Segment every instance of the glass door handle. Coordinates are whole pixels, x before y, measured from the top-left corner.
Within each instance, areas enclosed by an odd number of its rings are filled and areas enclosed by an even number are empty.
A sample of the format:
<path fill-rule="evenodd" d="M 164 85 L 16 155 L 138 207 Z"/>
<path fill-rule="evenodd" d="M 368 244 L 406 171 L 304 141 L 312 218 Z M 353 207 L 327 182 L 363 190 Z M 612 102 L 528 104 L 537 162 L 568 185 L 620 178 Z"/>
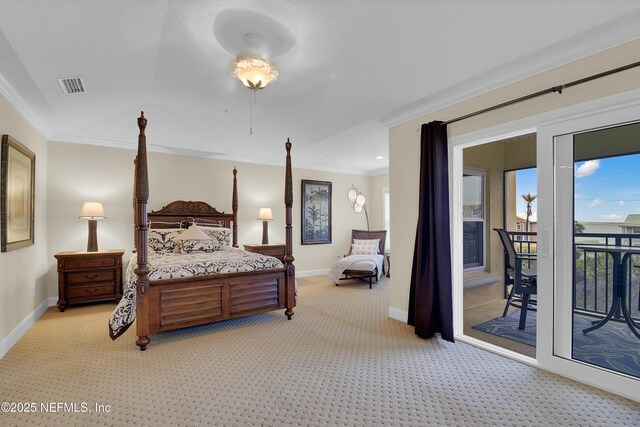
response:
<path fill-rule="evenodd" d="M 538 253 L 541 257 L 546 258 L 548 255 L 548 245 L 549 241 L 548 236 L 548 230 L 547 228 L 543 228 L 539 231 L 538 236 Z"/>

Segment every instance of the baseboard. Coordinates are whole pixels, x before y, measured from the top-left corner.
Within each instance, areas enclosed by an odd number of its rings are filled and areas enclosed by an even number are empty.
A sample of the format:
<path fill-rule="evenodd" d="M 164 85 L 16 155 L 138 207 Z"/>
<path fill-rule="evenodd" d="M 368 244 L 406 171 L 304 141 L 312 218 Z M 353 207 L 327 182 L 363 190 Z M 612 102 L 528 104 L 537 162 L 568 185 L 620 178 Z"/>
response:
<path fill-rule="evenodd" d="M 408 312 L 404 310 L 401 310 L 397 308 L 393 307 L 390 306 L 388 309 L 389 317 L 394 318 L 392 319 L 398 320 L 404 323 L 408 323 Z"/>
<path fill-rule="evenodd" d="M 329 274 L 330 270 L 331 269 L 321 269 L 319 270 L 318 270 L 296 271 L 296 277 L 301 277 L 320 276 L 325 276 Z"/>
<path fill-rule="evenodd" d="M 46 299 L 40 304 L 26 317 L 21 321 L 19 325 L 0 342 L 0 359 L 4 357 L 6 354 L 19 340 L 29 329 L 35 322 L 46 310 L 48 308 L 57 304 L 57 297 L 52 297 Z"/>

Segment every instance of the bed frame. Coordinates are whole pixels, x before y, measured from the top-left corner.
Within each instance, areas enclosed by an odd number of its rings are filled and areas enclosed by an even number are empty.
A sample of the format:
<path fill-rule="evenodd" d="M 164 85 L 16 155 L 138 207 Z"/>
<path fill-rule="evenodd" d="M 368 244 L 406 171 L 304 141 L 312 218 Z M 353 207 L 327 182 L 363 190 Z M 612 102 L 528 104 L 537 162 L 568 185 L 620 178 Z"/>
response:
<path fill-rule="evenodd" d="M 196 220 L 224 221 L 225 226 L 232 228 L 233 247 L 237 247 L 237 210 L 238 206 L 237 183 L 237 171 L 234 167 L 232 214 L 225 214 L 203 202 L 175 201 L 157 211 L 147 213 L 149 190 L 145 129 L 148 121 L 142 112 L 138 120 L 139 132 L 137 157 L 135 161 L 134 198 L 134 218 L 135 228 L 134 239 L 137 259 L 136 276 L 136 326 L 138 338 L 136 342 L 142 352 L 150 342 L 150 333 L 177 329 L 285 308 L 284 314 L 291 319 L 295 305 L 295 270 L 292 252 L 292 215 L 293 193 L 290 150 L 291 144 L 288 139 L 285 145 L 286 151 L 285 186 L 285 225 L 286 249 L 283 268 L 257 271 L 149 281 L 148 275 L 150 271 L 147 261 L 148 222 L 182 222 L 192 218 Z"/>

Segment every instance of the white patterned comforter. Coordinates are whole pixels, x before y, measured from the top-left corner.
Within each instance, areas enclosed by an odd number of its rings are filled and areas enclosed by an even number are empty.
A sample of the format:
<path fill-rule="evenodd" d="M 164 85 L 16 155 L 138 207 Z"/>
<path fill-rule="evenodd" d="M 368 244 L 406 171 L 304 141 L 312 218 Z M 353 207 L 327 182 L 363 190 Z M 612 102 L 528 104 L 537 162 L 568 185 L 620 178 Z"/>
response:
<path fill-rule="evenodd" d="M 186 253 L 148 254 L 148 264 L 150 268 L 149 280 L 157 280 L 219 274 L 283 268 L 283 263 L 277 258 L 256 253 L 248 252 L 234 248 L 228 248 L 209 253 L 199 252 Z M 135 304 L 136 300 L 135 283 L 137 277 L 134 272 L 137 265 L 135 255 L 130 260 L 126 270 L 125 287 L 122 298 L 109 319 L 109 335 L 114 340 L 125 332 L 134 321 L 136 314 Z"/>

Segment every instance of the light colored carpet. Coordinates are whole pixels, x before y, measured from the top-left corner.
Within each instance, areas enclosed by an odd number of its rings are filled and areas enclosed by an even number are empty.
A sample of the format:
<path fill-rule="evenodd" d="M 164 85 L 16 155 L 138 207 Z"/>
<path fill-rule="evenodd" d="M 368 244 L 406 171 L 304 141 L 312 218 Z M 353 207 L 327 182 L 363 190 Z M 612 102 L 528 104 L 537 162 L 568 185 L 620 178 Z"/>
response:
<path fill-rule="evenodd" d="M 423 340 L 416 337 L 411 327 L 387 317 L 388 278 L 369 290 L 367 283 L 333 285 L 326 277 L 300 279 L 299 303 L 292 321 L 287 321 L 281 311 L 155 335 L 146 352 L 137 351 L 134 328 L 113 343 L 108 337 L 107 320 L 113 305 L 72 306 L 64 314 L 50 308 L 0 362 L 0 394 L 6 402 L 35 402 L 38 406 L 36 413 L 0 413 L 0 425 L 413 425 L 538 425 L 543 426 L 640 425 L 640 405 L 461 343 L 452 344 L 439 339 Z M 49 402 L 86 403 L 90 413 L 43 412 L 38 405 Z M 95 413 L 95 403 L 110 405 L 110 413 Z"/>

